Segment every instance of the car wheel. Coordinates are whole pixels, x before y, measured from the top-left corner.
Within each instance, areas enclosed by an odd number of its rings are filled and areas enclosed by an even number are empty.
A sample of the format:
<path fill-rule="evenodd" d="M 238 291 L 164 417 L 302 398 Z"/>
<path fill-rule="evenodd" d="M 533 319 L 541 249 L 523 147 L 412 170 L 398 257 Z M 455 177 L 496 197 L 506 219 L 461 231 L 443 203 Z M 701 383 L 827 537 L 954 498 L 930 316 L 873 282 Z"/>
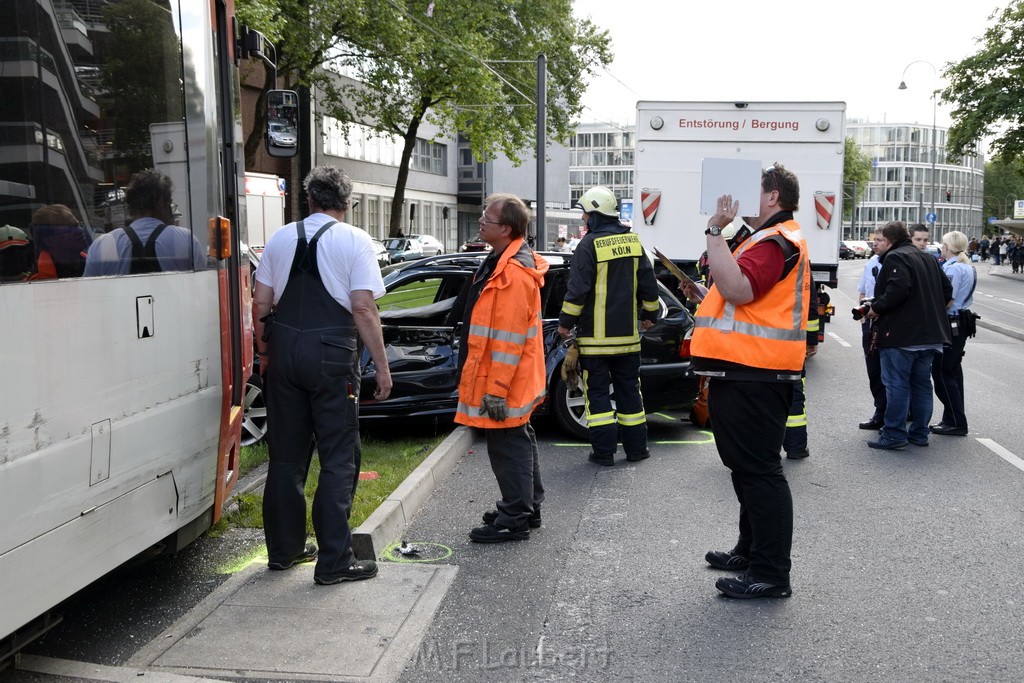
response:
<path fill-rule="evenodd" d="M 267 431 L 267 408 L 261 378 L 254 373 L 246 383 L 243 399 L 243 411 L 242 434 L 241 442 L 242 446 L 250 446 L 258 444 L 265 438 Z"/>
<path fill-rule="evenodd" d="M 556 372 L 556 379 L 553 399 L 554 403 L 553 410 L 560 427 L 575 438 L 585 441 L 590 440 L 585 416 L 585 399 L 582 389 L 582 384 L 576 389 L 570 389 L 560 376 L 560 367 Z M 615 408 L 614 396 L 612 396 L 612 408 Z M 613 388 L 609 386 L 610 392 L 614 392 Z"/>

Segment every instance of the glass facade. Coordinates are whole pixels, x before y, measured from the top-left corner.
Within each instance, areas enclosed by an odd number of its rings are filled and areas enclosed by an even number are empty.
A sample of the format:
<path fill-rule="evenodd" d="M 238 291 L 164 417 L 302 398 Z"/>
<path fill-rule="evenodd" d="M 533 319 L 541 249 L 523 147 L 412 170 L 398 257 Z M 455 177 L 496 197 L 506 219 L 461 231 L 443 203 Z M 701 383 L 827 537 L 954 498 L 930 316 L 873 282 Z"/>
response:
<path fill-rule="evenodd" d="M 580 126 L 569 143 L 570 155 L 570 165 L 569 182 L 571 202 L 575 203 L 586 190 L 596 185 L 606 186 L 621 200 L 633 197 L 635 132 L 606 124 L 585 124 Z"/>
<path fill-rule="evenodd" d="M 979 144 L 974 153 L 954 163 L 945 156 L 947 129 L 916 124 L 866 123 L 850 122 L 847 126 L 847 134 L 872 161 L 871 179 L 854 210 L 853 221 L 844 220 L 844 237 L 851 239 L 865 239 L 878 227 L 891 220 L 901 220 L 910 223 L 928 223 L 926 215 L 934 209 L 936 219 L 932 232 L 933 239 L 950 230 L 959 230 L 970 236 L 980 235 L 982 224 L 984 161 Z"/>

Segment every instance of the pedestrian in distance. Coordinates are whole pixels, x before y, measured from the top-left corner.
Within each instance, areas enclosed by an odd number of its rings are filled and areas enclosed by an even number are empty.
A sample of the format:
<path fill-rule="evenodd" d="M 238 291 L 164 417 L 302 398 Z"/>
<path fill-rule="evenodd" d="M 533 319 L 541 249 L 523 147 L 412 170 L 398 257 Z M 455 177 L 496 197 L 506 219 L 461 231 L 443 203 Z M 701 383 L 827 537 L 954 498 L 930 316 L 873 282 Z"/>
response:
<path fill-rule="evenodd" d="M 586 191 L 575 205 L 583 210 L 583 220 L 589 229 L 575 249 L 566 294 L 559 317 L 559 334 L 567 340 L 575 327 L 575 339 L 579 349 L 585 399 L 585 413 L 592 450 L 588 460 L 598 465 L 612 467 L 620 438 L 627 461 L 636 462 L 649 458 L 646 418 L 640 387 L 640 332 L 649 329 L 657 319 L 660 309 L 659 291 L 652 264 L 645 253 L 638 235 L 620 222 L 618 200 L 610 189 L 598 186 Z M 615 408 L 611 402 L 612 387 L 615 395 Z"/>
<path fill-rule="evenodd" d="M 538 447 L 530 419 L 535 408 L 545 399 L 546 379 L 540 292 L 549 263 L 528 246 L 524 236 L 531 214 L 522 199 L 507 193 L 488 196 L 479 222 L 480 238 L 492 248 L 474 276 L 467 299 L 468 323 L 462 331 L 458 401 L 455 422 L 484 430 L 489 459 L 501 496 L 494 509 L 483 514 L 483 525 L 472 529 L 468 535 L 474 542 L 491 543 L 529 539 L 530 529 L 540 527 L 544 491 L 540 475 Z"/>
<path fill-rule="evenodd" d="M 884 424 L 884 416 L 886 408 L 886 392 L 881 376 L 881 366 L 877 346 L 877 328 L 874 321 L 862 314 L 866 309 L 861 308 L 874 297 L 876 280 L 880 266 L 879 250 L 882 238 L 879 231 L 873 238 L 874 253 L 865 265 L 858 287 L 858 313 L 862 328 L 862 348 L 865 358 L 865 363 L 874 409 L 871 417 L 858 425 L 860 429 L 871 430 L 880 430 Z"/>
<path fill-rule="evenodd" d="M 323 585 L 371 578 L 378 573 L 375 561 L 355 559 L 348 522 L 356 489 L 361 458 L 358 412 L 361 378 L 360 343 L 368 349 L 377 383 L 373 398 L 384 401 L 390 394 L 392 383 L 375 299 L 385 292 L 372 241 L 367 233 L 344 222 L 351 203 L 352 182 L 342 170 L 331 166 L 317 166 L 305 178 L 309 216 L 276 231 L 268 241 L 257 268 L 253 312 L 261 372 L 265 377 L 268 423 L 269 466 L 265 488 L 263 510 L 269 570 L 286 570 L 298 563 L 315 561 L 314 582 Z M 304 488 L 313 452 L 314 438 L 321 469 L 312 506 L 312 521 L 318 545 L 306 544 L 306 504 Z"/>
<path fill-rule="evenodd" d="M 865 314 L 878 323 L 878 342 L 883 382 L 886 389 L 887 403 L 883 426 L 878 439 L 867 443 L 873 449 L 901 450 L 909 444 L 927 447 L 929 430 L 928 425 L 933 409 L 931 370 L 934 358 L 950 340 L 946 307 L 952 296 L 952 286 L 934 258 L 914 245 L 903 221 L 892 221 L 881 228 L 882 240 L 879 246 L 881 264 L 875 288 L 875 297 Z M 908 411 L 913 415 L 909 432 L 906 426 Z"/>
<path fill-rule="evenodd" d="M 943 234 L 941 250 L 944 258 L 943 271 L 952 285 L 952 303 L 947 310 L 950 329 L 951 345 L 943 348 L 933 361 L 932 376 L 936 395 L 943 406 L 942 418 L 939 423 L 929 426 L 932 434 L 967 436 L 968 426 L 965 412 L 964 379 L 962 364 L 967 336 L 975 334 L 975 318 L 970 309 L 977 280 L 977 274 L 965 252 L 967 241 L 966 235 L 958 230 Z"/>
<path fill-rule="evenodd" d="M 721 197 L 706 229 L 709 267 L 713 283 L 697 310 L 691 346 L 695 372 L 710 377 L 708 396 L 711 425 L 720 458 L 729 471 L 739 504 L 739 536 L 732 550 L 707 552 L 705 560 L 717 570 L 747 570 L 733 578 L 719 578 L 715 587 L 727 596 L 737 598 L 787 597 L 791 595 L 792 496 L 782 467 L 781 454 L 795 384 L 800 381 L 806 353 L 807 324 L 813 280 L 807 246 L 794 215 L 799 203 L 799 182 L 794 174 L 777 163 L 762 172 L 758 216 L 743 219 L 756 231 L 732 253 L 720 232 L 736 218 L 739 207 L 729 194 Z M 687 298 L 693 300 L 705 294 L 703 286 L 685 282 Z"/>

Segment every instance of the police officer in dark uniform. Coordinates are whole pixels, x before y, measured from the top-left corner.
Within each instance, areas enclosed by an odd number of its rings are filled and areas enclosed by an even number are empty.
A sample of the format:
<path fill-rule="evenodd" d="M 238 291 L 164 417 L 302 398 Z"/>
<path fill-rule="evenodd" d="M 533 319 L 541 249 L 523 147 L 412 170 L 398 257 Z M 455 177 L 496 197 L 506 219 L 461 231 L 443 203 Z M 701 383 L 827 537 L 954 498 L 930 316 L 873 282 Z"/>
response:
<path fill-rule="evenodd" d="M 300 562 L 317 561 L 313 578 L 319 585 L 371 578 L 378 572 L 374 561 L 357 561 L 352 551 L 348 520 L 359 474 L 358 402 L 360 393 L 359 340 L 367 346 L 376 372 L 376 398 L 381 401 L 389 396 L 392 384 L 375 299 L 385 292 L 370 235 L 342 221 L 350 205 L 351 181 L 341 170 L 323 165 L 312 170 L 305 180 L 310 215 L 304 220 L 280 228 L 268 241 L 257 270 L 253 308 L 261 372 L 265 374 L 268 420 L 269 467 L 264 496 L 264 522 L 270 570 L 285 570 Z M 303 491 L 315 439 L 321 468 L 313 506 L 313 524 L 319 547 L 306 543 L 306 505 Z"/>
<path fill-rule="evenodd" d="M 567 339 L 575 326 L 583 378 L 589 434 L 593 450 L 588 459 L 598 465 L 612 466 L 620 437 L 628 462 L 648 458 L 646 418 L 640 388 L 640 331 L 649 329 L 657 319 L 660 306 L 658 289 L 652 265 L 643 250 L 639 237 L 618 221 L 618 200 L 608 188 L 597 186 L 584 193 L 577 204 L 584 211 L 583 220 L 589 229 L 576 248 L 572 260 L 567 292 L 559 318 L 559 333 Z M 613 410 L 610 394 L 612 386 L 616 405 Z"/>

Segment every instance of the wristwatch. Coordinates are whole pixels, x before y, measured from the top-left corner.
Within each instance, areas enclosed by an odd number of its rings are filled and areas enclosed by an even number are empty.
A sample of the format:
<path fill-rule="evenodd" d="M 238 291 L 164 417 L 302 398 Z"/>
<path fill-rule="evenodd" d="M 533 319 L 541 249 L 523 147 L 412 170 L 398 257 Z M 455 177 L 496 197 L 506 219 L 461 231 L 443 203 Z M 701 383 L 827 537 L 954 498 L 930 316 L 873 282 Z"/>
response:
<path fill-rule="evenodd" d="M 720 236 L 722 232 L 722 228 L 718 226 L 709 226 L 705 231 L 705 235 Z"/>

